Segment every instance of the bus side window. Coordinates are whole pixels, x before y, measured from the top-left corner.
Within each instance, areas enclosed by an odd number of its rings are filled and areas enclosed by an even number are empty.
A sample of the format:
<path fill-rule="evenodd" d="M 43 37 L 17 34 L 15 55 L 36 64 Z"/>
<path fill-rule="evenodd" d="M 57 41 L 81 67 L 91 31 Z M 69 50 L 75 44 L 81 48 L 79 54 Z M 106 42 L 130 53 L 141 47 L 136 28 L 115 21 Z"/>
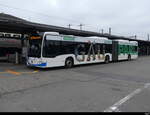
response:
<path fill-rule="evenodd" d="M 97 54 L 98 54 L 98 45 L 96 44 L 94 44 L 94 53 Z"/>
<path fill-rule="evenodd" d="M 106 44 L 106 53 L 112 53 L 112 44 Z"/>
<path fill-rule="evenodd" d="M 107 53 L 106 52 L 106 46 L 107 45 L 103 44 L 103 54 Z"/>
<path fill-rule="evenodd" d="M 43 56 L 46 57 L 55 57 L 60 54 L 60 42 L 58 41 L 52 41 L 48 40 L 45 42 Z"/>
<path fill-rule="evenodd" d="M 98 43 L 97 46 L 98 52 L 96 53 L 100 53 L 101 49 L 100 50 L 100 45 Z"/>
<path fill-rule="evenodd" d="M 125 45 L 124 48 L 124 53 L 128 53 L 128 45 Z"/>
<path fill-rule="evenodd" d="M 79 56 L 80 54 L 81 56 L 84 52 L 85 55 L 85 44 L 78 44 L 77 47 Z"/>
<path fill-rule="evenodd" d="M 100 52 L 101 54 L 105 54 L 106 50 L 106 48 L 105 44 L 99 44 L 100 46 Z"/>
<path fill-rule="evenodd" d="M 130 48 L 130 53 L 133 53 L 134 51 L 134 46 L 129 46 Z"/>
<path fill-rule="evenodd" d="M 91 44 L 90 43 L 86 43 L 85 46 L 85 55 L 88 55 Z"/>
<path fill-rule="evenodd" d="M 138 52 L 138 47 L 136 46 L 132 46 L 132 53 L 134 53 Z"/>
<path fill-rule="evenodd" d="M 100 44 L 100 53 L 103 54 L 103 46 L 104 45 Z"/>
<path fill-rule="evenodd" d="M 138 48 L 139 47 L 135 46 L 135 52 L 138 52 Z"/>
<path fill-rule="evenodd" d="M 130 53 L 130 49 L 128 44 L 127 48 L 128 48 L 127 52 L 128 51 L 127 53 L 129 54 Z"/>
<path fill-rule="evenodd" d="M 119 45 L 119 54 L 123 54 L 124 52 L 124 46 L 123 45 Z"/>
<path fill-rule="evenodd" d="M 76 44 L 73 42 L 61 42 L 61 54 L 74 54 L 75 46 Z"/>

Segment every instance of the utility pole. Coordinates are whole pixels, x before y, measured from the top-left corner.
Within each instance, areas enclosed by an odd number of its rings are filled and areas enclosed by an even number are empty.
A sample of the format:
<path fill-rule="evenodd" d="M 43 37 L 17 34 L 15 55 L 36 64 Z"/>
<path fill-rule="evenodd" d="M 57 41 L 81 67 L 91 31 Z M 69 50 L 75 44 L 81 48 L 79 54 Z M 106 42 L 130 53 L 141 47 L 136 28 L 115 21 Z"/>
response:
<path fill-rule="evenodd" d="M 111 35 L 111 33 L 112 29 L 110 27 L 109 29 L 109 35 Z"/>
<path fill-rule="evenodd" d="M 148 33 L 147 38 L 148 36 L 148 41 L 150 41 L 150 35 Z"/>
<path fill-rule="evenodd" d="M 104 34 L 104 29 L 101 29 L 100 32 L 102 34 Z"/>
<path fill-rule="evenodd" d="M 148 56 L 150 52 L 149 51 L 150 47 L 149 49 L 149 46 L 147 46 L 147 54 Z M 149 41 L 150 40 L 149 36 L 150 38 L 149 34 L 147 34 L 148 40 Z"/>
<path fill-rule="evenodd" d="M 135 35 L 135 41 L 137 39 L 137 35 Z"/>
<path fill-rule="evenodd" d="M 72 25 L 70 23 L 68 26 L 70 30 Z"/>
<path fill-rule="evenodd" d="M 80 26 L 80 30 L 82 30 L 82 27 L 85 25 L 81 24 L 78 26 Z"/>
<path fill-rule="evenodd" d="M 130 36 L 131 39 L 137 39 L 137 36 L 135 34 L 134 36 Z"/>

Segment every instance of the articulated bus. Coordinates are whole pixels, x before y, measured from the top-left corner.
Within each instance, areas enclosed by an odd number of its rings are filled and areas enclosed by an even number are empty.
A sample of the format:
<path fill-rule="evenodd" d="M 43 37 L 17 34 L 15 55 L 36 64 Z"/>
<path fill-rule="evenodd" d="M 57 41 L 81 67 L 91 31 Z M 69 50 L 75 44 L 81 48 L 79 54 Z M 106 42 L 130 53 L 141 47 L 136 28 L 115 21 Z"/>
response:
<path fill-rule="evenodd" d="M 58 33 L 52 32 L 42 32 L 44 33 L 40 33 L 37 35 L 31 35 L 28 41 L 28 53 L 27 66 L 33 67 L 46 68 L 57 67 L 64 66 L 68 68 L 70 68 L 74 66 L 75 65 L 86 64 L 99 63 L 103 62 L 108 63 L 113 61 L 114 62 L 121 60 L 128 60 L 137 59 L 138 57 L 138 43 L 136 42 L 127 41 L 123 40 L 116 40 L 112 41 L 107 38 L 99 37 L 83 37 L 68 35 L 62 35 Z"/>

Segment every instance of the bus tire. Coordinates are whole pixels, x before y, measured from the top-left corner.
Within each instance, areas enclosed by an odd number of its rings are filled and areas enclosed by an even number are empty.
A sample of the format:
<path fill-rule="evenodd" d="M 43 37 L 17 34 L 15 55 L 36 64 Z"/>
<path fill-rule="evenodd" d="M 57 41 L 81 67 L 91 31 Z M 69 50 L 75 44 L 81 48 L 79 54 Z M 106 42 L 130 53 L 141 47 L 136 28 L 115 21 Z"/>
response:
<path fill-rule="evenodd" d="M 72 57 L 68 58 L 67 58 L 65 62 L 65 67 L 68 68 L 72 68 L 74 65 L 74 61 Z"/>
<path fill-rule="evenodd" d="M 110 61 L 110 57 L 107 55 L 105 58 L 105 64 L 108 64 Z"/>
<path fill-rule="evenodd" d="M 128 55 L 128 61 L 131 61 L 131 55 Z"/>

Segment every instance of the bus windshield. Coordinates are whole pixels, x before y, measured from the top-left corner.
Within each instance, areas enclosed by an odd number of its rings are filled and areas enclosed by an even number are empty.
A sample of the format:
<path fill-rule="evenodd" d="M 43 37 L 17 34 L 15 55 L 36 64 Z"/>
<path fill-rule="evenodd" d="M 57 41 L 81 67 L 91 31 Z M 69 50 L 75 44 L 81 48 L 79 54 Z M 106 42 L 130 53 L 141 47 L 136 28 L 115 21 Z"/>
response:
<path fill-rule="evenodd" d="M 53 58 L 59 55 L 60 55 L 61 43 L 60 41 L 56 41 L 62 38 L 58 36 L 46 35 L 45 40 L 44 38 L 43 52 L 43 57 L 49 58 Z"/>
<path fill-rule="evenodd" d="M 28 53 L 28 57 L 35 57 L 40 58 L 41 56 L 41 49 L 42 41 L 42 37 L 38 36 L 32 36 L 29 41 Z"/>

